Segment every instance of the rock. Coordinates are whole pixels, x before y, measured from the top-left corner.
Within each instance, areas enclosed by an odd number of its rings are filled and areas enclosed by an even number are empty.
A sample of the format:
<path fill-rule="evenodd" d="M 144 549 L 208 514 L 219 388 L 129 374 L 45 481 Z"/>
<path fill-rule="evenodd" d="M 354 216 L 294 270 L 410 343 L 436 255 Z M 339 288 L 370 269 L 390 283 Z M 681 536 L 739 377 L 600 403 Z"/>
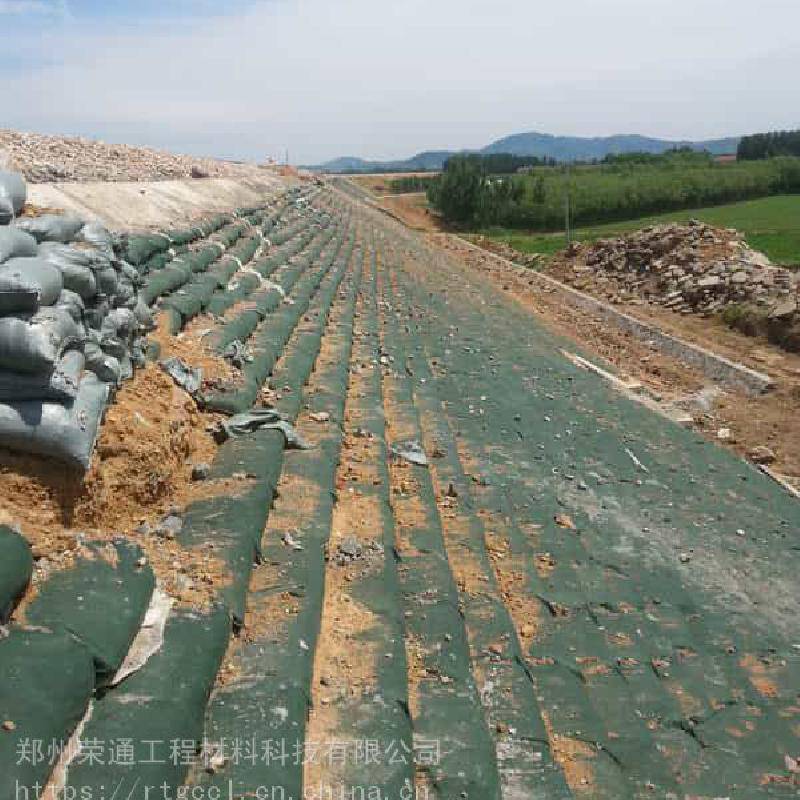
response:
<path fill-rule="evenodd" d="M 696 285 L 700 288 L 707 289 L 716 288 L 722 284 L 722 280 L 718 277 L 714 276 L 703 278 L 697 281 Z"/>
<path fill-rule="evenodd" d="M 294 538 L 291 532 L 285 531 L 283 535 L 282 539 L 284 543 L 292 549 L 296 551 L 301 551 L 305 548 Z"/>
<path fill-rule="evenodd" d="M 192 466 L 192 472 L 191 477 L 192 481 L 205 481 L 210 477 L 211 467 L 208 463 L 200 463 Z"/>
<path fill-rule="evenodd" d="M 717 432 L 717 439 L 724 441 L 731 441 L 733 438 L 730 428 L 720 428 Z"/>
<path fill-rule="evenodd" d="M 208 170 L 202 167 L 197 165 L 192 165 L 190 172 L 190 176 L 195 179 L 200 179 L 209 178 L 210 174 Z"/>
<path fill-rule="evenodd" d="M 560 513 L 555 516 L 554 520 L 559 527 L 571 530 L 575 530 L 576 526 L 570 516 L 566 514 Z"/>
<path fill-rule="evenodd" d="M 310 419 L 315 422 L 320 423 L 328 422 L 330 419 L 330 414 L 327 412 L 317 412 L 309 414 Z"/>
<path fill-rule="evenodd" d="M 354 560 L 358 558 L 362 555 L 362 548 L 359 542 L 354 537 L 350 536 L 347 537 L 339 544 L 338 549 L 339 554 L 350 560 Z"/>
<path fill-rule="evenodd" d="M 793 297 L 778 303 L 771 309 L 769 316 L 773 319 L 780 319 L 792 316 L 797 312 L 798 308 L 797 301 Z"/>
<path fill-rule="evenodd" d="M 776 460 L 776 455 L 769 447 L 763 446 L 758 446 L 751 449 L 748 454 L 749 458 L 753 463 L 766 465 L 772 463 Z"/>
<path fill-rule="evenodd" d="M 183 527 L 183 519 L 179 516 L 171 514 L 163 519 L 155 529 L 156 534 L 164 538 L 173 539 L 180 533 Z"/>

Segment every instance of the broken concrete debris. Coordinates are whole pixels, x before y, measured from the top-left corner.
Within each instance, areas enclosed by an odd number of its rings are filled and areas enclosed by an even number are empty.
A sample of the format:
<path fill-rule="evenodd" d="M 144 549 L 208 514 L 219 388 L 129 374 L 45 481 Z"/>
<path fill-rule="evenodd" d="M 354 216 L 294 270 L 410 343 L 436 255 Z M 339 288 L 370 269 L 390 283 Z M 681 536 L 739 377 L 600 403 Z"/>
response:
<path fill-rule="evenodd" d="M 738 317 L 746 311 L 755 312 L 763 318 L 765 327 L 771 321 L 786 327 L 800 325 L 798 310 L 799 277 L 795 272 L 773 265 L 765 255 L 750 248 L 739 233 L 732 229 L 721 229 L 693 220 L 689 225 L 674 224 L 651 226 L 623 237 L 600 240 L 590 245 L 576 245 L 563 259 L 555 261 L 549 271 L 568 284 L 618 304 L 661 306 L 681 314 L 709 314 L 724 313 L 726 322 L 738 328 Z M 788 350 L 800 349 L 800 330 L 790 343 L 779 342 Z"/>
<path fill-rule="evenodd" d="M 428 462 L 427 455 L 419 442 L 414 440 L 410 440 L 395 443 L 392 448 L 392 454 L 396 457 L 419 466 L 427 466 Z"/>

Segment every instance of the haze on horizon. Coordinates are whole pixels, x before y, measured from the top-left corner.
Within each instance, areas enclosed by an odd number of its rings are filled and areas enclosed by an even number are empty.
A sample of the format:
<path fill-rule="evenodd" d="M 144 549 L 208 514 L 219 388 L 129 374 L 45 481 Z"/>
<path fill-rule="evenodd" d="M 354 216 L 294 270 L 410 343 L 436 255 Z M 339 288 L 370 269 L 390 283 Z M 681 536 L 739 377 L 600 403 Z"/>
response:
<path fill-rule="evenodd" d="M 674 0 L 657 8 L 637 0 L 583 0 L 548 4 L 519 0 L 377 3 L 372 0 L 233 0 L 224 3 L 207 0 L 0 0 L 0 29 L 5 33 L 0 62 L 0 104 L 3 127 L 148 145 L 189 153 L 248 158 L 281 157 L 288 147 L 293 163 L 315 163 L 346 154 L 373 159 L 405 158 L 421 150 L 480 147 L 501 136 L 528 130 L 582 136 L 636 133 L 672 139 L 704 139 L 799 126 L 800 4 L 786 0 Z"/>

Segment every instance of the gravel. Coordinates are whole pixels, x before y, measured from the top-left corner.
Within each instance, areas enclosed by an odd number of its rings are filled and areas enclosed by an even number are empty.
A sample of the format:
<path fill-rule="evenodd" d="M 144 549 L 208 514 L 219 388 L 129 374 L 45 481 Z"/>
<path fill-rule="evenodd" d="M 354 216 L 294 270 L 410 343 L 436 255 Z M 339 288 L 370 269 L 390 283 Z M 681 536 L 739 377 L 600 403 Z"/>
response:
<path fill-rule="evenodd" d="M 0 164 L 21 171 L 27 180 L 32 183 L 66 182 L 123 181 L 153 181 L 186 178 L 227 177 L 252 177 L 258 166 L 251 164 L 237 163 L 208 158 L 179 155 L 143 147 L 107 143 L 80 137 L 53 136 L 0 129 Z"/>

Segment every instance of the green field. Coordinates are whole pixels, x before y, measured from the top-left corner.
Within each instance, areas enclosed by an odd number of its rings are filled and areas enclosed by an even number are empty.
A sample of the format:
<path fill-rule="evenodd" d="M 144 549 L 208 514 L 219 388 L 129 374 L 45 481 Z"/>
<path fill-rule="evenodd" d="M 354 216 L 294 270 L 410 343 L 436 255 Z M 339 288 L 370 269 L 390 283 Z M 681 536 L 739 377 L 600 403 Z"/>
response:
<path fill-rule="evenodd" d="M 677 222 L 684 223 L 693 218 L 721 227 L 733 227 L 743 233 L 750 246 L 766 253 L 773 263 L 800 267 L 800 195 L 779 195 L 771 197 L 719 206 L 673 212 L 621 222 L 577 228 L 574 232 L 574 239 L 587 242 L 619 235 L 650 225 Z M 565 247 L 565 238 L 563 234 L 528 233 L 504 228 L 489 228 L 478 232 L 491 238 L 502 241 L 523 252 L 551 255 Z"/>

